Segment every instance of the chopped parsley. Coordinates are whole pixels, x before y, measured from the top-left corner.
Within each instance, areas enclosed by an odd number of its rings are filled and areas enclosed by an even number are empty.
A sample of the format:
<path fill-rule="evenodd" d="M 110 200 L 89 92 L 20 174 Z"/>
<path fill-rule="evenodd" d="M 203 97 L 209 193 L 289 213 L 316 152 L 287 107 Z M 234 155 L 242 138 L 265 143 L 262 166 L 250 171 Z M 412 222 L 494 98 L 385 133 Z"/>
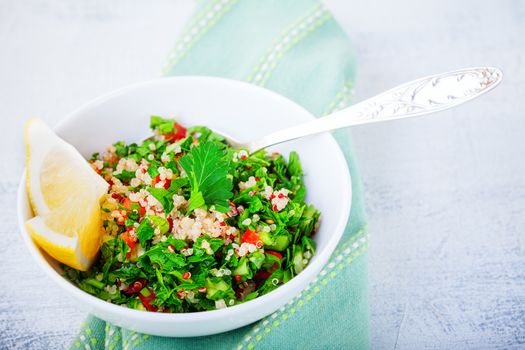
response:
<path fill-rule="evenodd" d="M 280 154 L 261 150 L 251 154 L 244 150 L 234 150 L 208 128 L 201 126 L 194 126 L 187 129 L 174 120 L 155 116 L 149 121 L 154 136 L 141 143 L 116 142 L 109 153 L 93 155 L 89 162 L 102 161 L 104 166 L 100 174 L 112 185 L 102 205 L 104 240 L 99 258 L 89 271 L 83 272 L 64 266 L 64 275 L 84 291 L 112 303 L 142 310 L 165 312 L 189 312 L 211 310 L 243 303 L 270 292 L 306 268 L 315 251 L 314 234 L 321 215 L 314 206 L 305 203 L 306 189 L 303 182 L 303 172 L 298 154 L 292 151 L 287 160 Z"/>

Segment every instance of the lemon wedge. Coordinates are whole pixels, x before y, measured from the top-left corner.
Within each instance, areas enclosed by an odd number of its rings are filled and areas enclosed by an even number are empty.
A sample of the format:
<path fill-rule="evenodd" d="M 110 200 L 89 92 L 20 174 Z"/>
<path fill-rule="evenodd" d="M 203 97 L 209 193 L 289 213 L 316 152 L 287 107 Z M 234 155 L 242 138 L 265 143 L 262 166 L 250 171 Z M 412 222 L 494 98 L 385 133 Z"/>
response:
<path fill-rule="evenodd" d="M 25 130 L 26 156 L 26 184 L 31 205 L 36 216 L 26 222 L 26 226 L 34 241 L 51 256 L 57 260 L 76 269 L 84 271 L 88 269 L 95 259 L 100 246 L 100 241 L 102 230 L 100 208 L 100 202 L 107 192 L 109 185 L 103 178 L 96 173 L 78 151 L 71 145 L 57 136 L 48 126 L 38 119 L 28 121 Z"/>

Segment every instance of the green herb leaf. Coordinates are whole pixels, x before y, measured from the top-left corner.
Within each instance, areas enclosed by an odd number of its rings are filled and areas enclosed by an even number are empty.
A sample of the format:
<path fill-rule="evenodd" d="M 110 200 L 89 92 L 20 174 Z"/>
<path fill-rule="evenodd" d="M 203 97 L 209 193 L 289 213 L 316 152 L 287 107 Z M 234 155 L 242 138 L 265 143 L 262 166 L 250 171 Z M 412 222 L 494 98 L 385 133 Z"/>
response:
<path fill-rule="evenodd" d="M 141 245 L 144 246 L 146 241 L 152 238 L 154 234 L 154 229 L 151 225 L 149 221 L 150 220 L 144 219 L 136 230 L 137 237 Z"/>
<path fill-rule="evenodd" d="M 299 160 L 299 157 L 297 152 L 293 151 L 289 153 L 288 168 L 288 173 L 290 176 L 294 176 L 301 177 L 303 174 L 301 164 Z"/>
<path fill-rule="evenodd" d="M 133 226 L 135 222 L 135 221 L 128 218 L 126 218 L 125 221 L 125 226 L 128 227 Z"/>
<path fill-rule="evenodd" d="M 119 268 L 111 272 L 115 275 L 115 276 L 126 280 L 127 281 L 133 281 L 139 278 L 144 278 L 147 276 L 133 263 L 125 263 Z"/>
<path fill-rule="evenodd" d="M 129 183 L 135 176 L 135 172 L 132 171 L 122 170 L 122 172 L 118 174 L 114 174 L 112 175 L 125 183 Z"/>
<path fill-rule="evenodd" d="M 187 152 L 189 151 L 194 140 L 192 136 L 187 136 L 186 138 L 181 141 L 180 142 L 180 147 L 182 151 L 183 152 Z"/>
<path fill-rule="evenodd" d="M 163 244 L 169 245 L 173 245 L 176 250 L 180 250 L 187 246 L 186 245 L 185 241 L 178 239 L 172 238 L 174 237 L 169 237 L 167 241 Z"/>
<path fill-rule="evenodd" d="M 140 261 L 144 263 L 148 260 L 153 264 L 157 264 L 161 269 L 168 271 L 174 272 L 173 269 L 183 268 L 186 264 L 185 258 L 182 254 L 170 253 L 161 245 L 157 245 L 145 252 L 145 254 L 140 257 Z"/>
<path fill-rule="evenodd" d="M 312 205 L 308 205 L 303 213 L 300 224 L 299 223 L 299 228 L 304 234 L 310 236 L 318 220 L 320 215 L 319 211 Z"/>
<path fill-rule="evenodd" d="M 168 134 L 172 132 L 174 127 L 175 121 L 174 119 L 167 119 L 157 116 L 151 116 L 150 119 L 150 128 L 153 130 L 157 129 L 158 130 L 160 134 Z"/>
<path fill-rule="evenodd" d="M 147 171 L 147 172 L 150 176 L 151 178 L 155 178 L 155 177 L 160 174 L 159 173 L 158 168 L 155 166 L 150 166 Z"/>
<path fill-rule="evenodd" d="M 210 244 L 211 249 L 215 252 L 224 245 L 224 241 L 222 239 L 218 238 L 210 238 L 208 239 L 207 239 Z"/>
<path fill-rule="evenodd" d="M 276 174 L 281 181 L 285 181 L 286 179 L 286 173 L 287 165 L 285 160 L 283 156 L 282 155 L 278 155 L 274 160 L 273 164 L 274 170 Z"/>
<path fill-rule="evenodd" d="M 119 141 L 114 144 L 116 154 L 120 157 L 124 157 L 127 156 L 128 152 L 128 147 L 126 146 L 124 141 Z"/>
<path fill-rule="evenodd" d="M 190 205 L 188 211 L 190 213 L 195 209 L 201 207 L 205 207 L 205 201 L 203 195 L 200 191 L 196 191 L 192 190 L 190 200 Z"/>
<path fill-rule="evenodd" d="M 212 130 L 207 127 L 203 126 L 192 126 L 194 127 L 189 127 L 187 130 L 188 133 L 198 137 L 199 142 L 213 141 L 217 141 L 221 142 L 225 139 L 221 136 L 212 132 Z"/>
<path fill-rule="evenodd" d="M 206 142 L 192 148 L 189 153 L 179 159 L 179 163 L 190 179 L 191 191 L 189 213 L 196 208 L 214 205 L 218 211 L 225 212 L 229 210 L 229 200 L 232 196 L 232 190 L 233 186 L 231 181 L 228 177 L 229 162 L 224 159 L 224 154 L 215 143 L 210 142 Z"/>

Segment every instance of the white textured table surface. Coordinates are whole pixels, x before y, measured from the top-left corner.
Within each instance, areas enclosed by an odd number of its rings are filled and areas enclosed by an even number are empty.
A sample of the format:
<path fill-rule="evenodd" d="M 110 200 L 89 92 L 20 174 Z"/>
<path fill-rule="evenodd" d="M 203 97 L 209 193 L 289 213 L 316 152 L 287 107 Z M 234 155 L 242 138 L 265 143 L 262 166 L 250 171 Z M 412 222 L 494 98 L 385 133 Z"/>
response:
<path fill-rule="evenodd" d="M 375 1 L 368 3 L 326 1 L 351 37 L 360 58 L 356 99 L 364 98 L 401 82 L 427 74 L 473 65 L 496 65 L 506 74 L 502 85 L 488 96 L 457 109 L 424 119 L 361 127 L 354 129 L 354 142 L 363 181 L 371 235 L 370 256 L 371 347 L 381 349 L 501 349 L 525 347 L 525 119 L 525 1 Z M 37 116 L 53 124 L 79 105 L 101 94 L 126 84 L 158 76 L 165 58 L 192 6 L 192 2 L 163 0 L 150 3 L 134 1 L 28 1 L 4 0 L 0 3 L 0 117 L 5 132 L 0 141 L 0 240 L 0 273 L 3 283 L 0 293 L 0 348 L 64 348 L 74 335 L 85 315 L 45 277 L 31 259 L 18 235 L 14 205 L 16 188 L 23 161 L 22 126 L 27 117 Z"/>

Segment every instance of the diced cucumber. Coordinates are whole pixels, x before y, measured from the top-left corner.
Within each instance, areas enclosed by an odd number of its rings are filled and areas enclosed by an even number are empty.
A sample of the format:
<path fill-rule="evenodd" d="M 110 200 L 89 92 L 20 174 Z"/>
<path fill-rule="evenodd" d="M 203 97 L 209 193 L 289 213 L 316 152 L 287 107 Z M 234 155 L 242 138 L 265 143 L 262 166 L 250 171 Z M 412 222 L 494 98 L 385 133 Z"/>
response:
<path fill-rule="evenodd" d="M 134 299 L 129 301 L 128 303 L 128 307 L 134 309 L 146 311 L 146 310 L 140 299 L 136 298 Z"/>
<path fill-rule="evenodd" d="M 260 238 L 264 244 L 269 246 L 270 245 L 274 244 L 274 240 L 270 232 L 263 231 L 259 234 Z"/>
<path fill-rule="evenodd" d="M 283 275 L 283 283 L 287 283 L 292 278 L 291 273 L 289 270 L 286 270 Z"/>
<path fill-rule="evenodd" d="M 151 295 L 151 294 L 150 290 L 146 287 L 144 288 L 141 290 L 140 289 L 140 294 L 145 297 L 147 297 Z"/>
<path fill-rule="evenodd" d="M 300 273 L 304 268 L 305 267 L 303 263 L 303 254 L 301 250 L 299 248 L 295 253 L 293 257 L 293 262 L 294 270 L 296 274 Z"/>
<path fill-rule="evenodd" d="M 256 252 L 251 253 L 249 259 L 257 268 L 258 269 L 261 267 L 265 260 L 265 255 L 259 251 L 254 251 Z"/>
<path fill-rule="evenodd" d="M 212 299 L 215 294 L 220 291 L 224 291 L 222 292 L 228 291 L 230 287 L 229 286 L 226 282 L 222 280 L 218 280 L 217 282 L 213 282 L 210 278 L 206 279 L 206 294 L 207 298 Z"/>
<path fill-rule="evenodd" d="M 268 246 L 267 248 L 278 251 L 283 251 L 288 247 L 290 243 L 290 239 L 288 235 L 281 235 L 276 237 L 274 243 L 269 245 Z"/>
<path fill-rule="evenodd" d="M 250 271 L 248 267 L 248 259 L 245 258 L 247 257 L 242 257 L 240 261 L 239 260 L 239 264 L 236 268 L 233 273 L 233 275 L 237 275 L 244 276 L 248 275 Z"/>
<path fill-rule="evenodd" d="M 90 279 L 86 279 L 86 283 L 96 288 L 101 290 L 104 289 L 105 285 L 103 282 L 99 281 L 94 278 L 88 278 Z"/>

